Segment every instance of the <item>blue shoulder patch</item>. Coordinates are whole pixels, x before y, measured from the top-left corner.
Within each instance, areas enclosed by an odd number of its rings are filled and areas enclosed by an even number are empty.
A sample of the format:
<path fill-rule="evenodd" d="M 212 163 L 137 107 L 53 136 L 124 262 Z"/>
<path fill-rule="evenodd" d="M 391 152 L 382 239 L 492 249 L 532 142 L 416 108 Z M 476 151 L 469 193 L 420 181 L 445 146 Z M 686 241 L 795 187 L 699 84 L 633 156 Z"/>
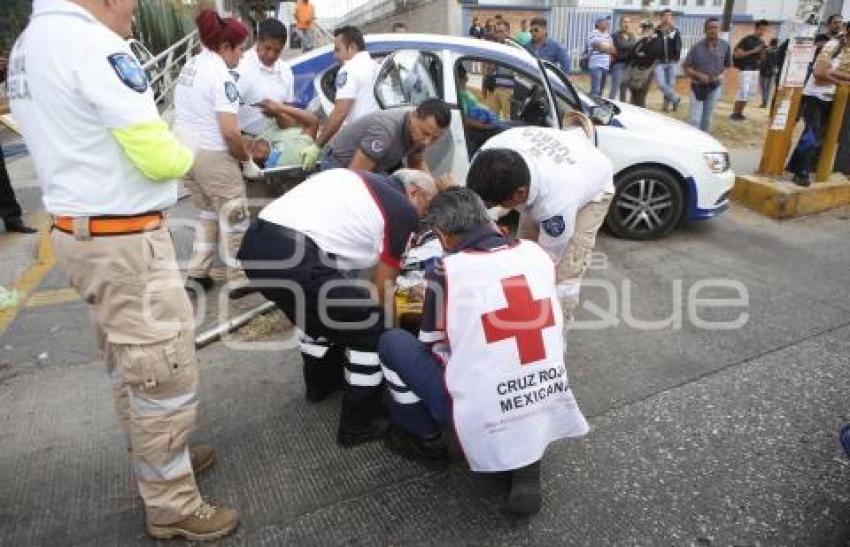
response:
<path fill-rule="evenodd" d="M 562 216 L 558 215 L 545 220 L 541 223 L 544 230 L 550 237 L 557 237 L 563 234 L 565 230 L 565 222 Z"/>
<path fill-rule="evenodd" d="M 337 74 L 336 78 L 335 83 L 337 89 L 341 88 L 342 87 L 346 84 L 348 75 L 347 72 L 341 71 Z"/>
<path fill-rule="evenodd" d="M 227 81 L 224 85 L 225 85 L 225 90 L 226 96 L 230 102 L 236 102 L 239 98 L 239 93 L 235 83 L 231 81 Z"/>
<path fill-rule="evenodd" d="M 148 87 L 148 78 L 144 71 L 133 56 L 127 53 L 121 53 L 110 54 L 107 58 L 117 75 L 125 85 L 134 91 L 141 93 L 145 92 Z"/>

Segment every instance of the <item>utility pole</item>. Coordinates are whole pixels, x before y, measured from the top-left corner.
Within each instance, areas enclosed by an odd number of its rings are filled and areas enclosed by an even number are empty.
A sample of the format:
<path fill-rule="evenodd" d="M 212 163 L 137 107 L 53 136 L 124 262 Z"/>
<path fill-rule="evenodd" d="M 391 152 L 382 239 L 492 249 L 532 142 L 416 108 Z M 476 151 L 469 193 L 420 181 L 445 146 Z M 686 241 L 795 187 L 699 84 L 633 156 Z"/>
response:
<path fill-rule="evenodd" d="M 723 12 L 721 24 L 721 35 L 724 40 L 729 41 L 730 35 L 731 23 L 734 5 L 734 0 L 725 0 L 724 10 Z"/>

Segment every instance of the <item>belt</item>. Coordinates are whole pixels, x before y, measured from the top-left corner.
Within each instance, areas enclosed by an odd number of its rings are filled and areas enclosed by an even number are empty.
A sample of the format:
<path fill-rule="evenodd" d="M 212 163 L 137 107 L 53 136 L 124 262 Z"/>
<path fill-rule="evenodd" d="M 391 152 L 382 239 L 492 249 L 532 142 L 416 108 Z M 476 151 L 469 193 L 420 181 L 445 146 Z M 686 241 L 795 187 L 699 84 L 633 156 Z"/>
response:
<path fill-rule="evenodd" d="M 163 212 L 152 212 L 138 215 L 126 216 L 105 216 L 89 217 L 89 232 L 91 236 L 126 235 L 141 233 L 158 229 L 163 225 Z M 61 216 L 55 217 L 53 226 L 57 229 L 68 234 L 74 234 L 74 217 Z"/>

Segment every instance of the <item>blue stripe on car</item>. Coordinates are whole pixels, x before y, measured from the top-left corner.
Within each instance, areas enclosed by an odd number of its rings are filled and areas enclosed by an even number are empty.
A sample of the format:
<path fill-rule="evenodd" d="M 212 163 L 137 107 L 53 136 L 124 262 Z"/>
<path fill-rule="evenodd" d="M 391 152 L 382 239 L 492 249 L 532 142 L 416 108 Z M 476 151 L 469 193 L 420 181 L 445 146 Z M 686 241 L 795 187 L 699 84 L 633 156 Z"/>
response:
<path fill-rule="evenodd" d="M 693 177 L 687 177 L 686 180 L 688 186 L 687 207 L 685 214 L 685 219 L 690 220 L 705 220 L 713 218 L 725 212 L 729 207 L 729 203 L 728 198 L 713 208 L 707 209 L 698 207 L 698 192 L 696 182 Z"/>

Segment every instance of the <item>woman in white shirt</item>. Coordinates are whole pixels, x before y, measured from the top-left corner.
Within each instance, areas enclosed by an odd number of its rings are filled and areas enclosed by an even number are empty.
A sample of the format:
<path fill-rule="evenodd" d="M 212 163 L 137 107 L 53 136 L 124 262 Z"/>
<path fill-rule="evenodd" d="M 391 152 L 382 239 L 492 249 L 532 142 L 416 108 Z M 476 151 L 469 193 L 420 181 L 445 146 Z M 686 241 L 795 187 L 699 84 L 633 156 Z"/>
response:
<path fill-rule="evenodd" d="M 194 290 L 209 289 L 213 283 L 210 272 L 219 239 L 225 240 L 227 252 L 223 259 L 227 266 L 227 281 L 243 281 L 245 277 L 235 258 L 248 222 L 245 188 L 239 162 L 253 165 L 242 139 L 237 115 L 241 102 L 237 84 L 230 70 L 238 65 L 249 32 L 241 22 L 232 18 L 221 18 L 214 10 L 202 10 L 196 19 L 203 50 L 183 68 L 175 88 L 175 131 L 186 144 L 197 150 L 195 163 L 186 184 L 194 202 L 200 208 L 199 223 L 188 268 L 187 288 Z M 230 291 L 230 298 L 238 298 L 251 291 L 243 285 Z"/>

